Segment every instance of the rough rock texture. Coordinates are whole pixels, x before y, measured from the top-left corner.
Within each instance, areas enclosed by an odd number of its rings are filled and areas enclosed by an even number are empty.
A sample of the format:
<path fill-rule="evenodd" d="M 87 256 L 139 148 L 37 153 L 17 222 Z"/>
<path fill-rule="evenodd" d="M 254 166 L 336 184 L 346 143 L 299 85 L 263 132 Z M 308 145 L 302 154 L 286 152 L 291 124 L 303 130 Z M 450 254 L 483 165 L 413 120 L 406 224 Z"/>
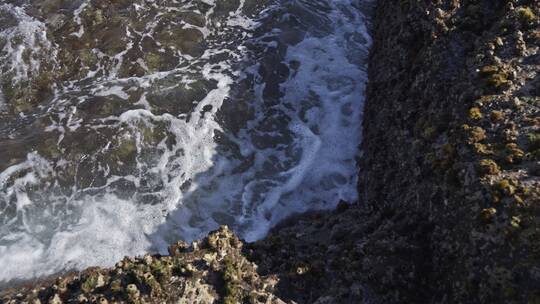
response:
<path fill-rule="evenodd" d="M 401 262 L 396 264 L 388 248 L 376 260 L 380 264 L 398 268 L 394 271 L 378 275 L 370 282 L 380 291 L 427 302 L 512 303 L 535 303 L 540 301 L 540 254 L 538 242 L 540 224 L 538 155 L 540 66 L 539 47 L 540 6 L 538 1 L 382 1 L 379 6 L 370 69 L 370 81 L 364 128 L 364 155 L 362 165 L 360 187 L 364 196 L 362 205 L 393 220 L 388 234 L 377 241 L 401 244 L 398 255 Z M 388 288 L 395 285 L 401 287 L 388 292 Z M 414 282 L 410 289 L 405 282 Z"/>
<path fill-rule="evenodd" d="M 332 297 L 329 303 L 353 303 L 375 298 L 384 303 L 538 303 L 540 299 L 540 261 L 538 241 L 540 235 L 539 120 L 539 44 L 540 6 L 538 1 L 380 1 L 376 13 L 364 126 L 364 138 L 359 187 L 362 197 L 360 204 L 345 211 L 303 220 L 281 229 L 255 245 L 255 259 L 265 273 L 279 273 L 281 293 L 303 303 L 311 303 L 320 297 Z M 305 276 L 293 272 L 297 264 L 312 270 Z M 377 295 L 366 297 L 366 290 Z"/>
<path fill-rule="evenodd" d="M 161 257 L 148 255 L 138 258 L 127 258 L 117 263 L 115 267 L 110 269 L 93 268 L 40 284 L 15 290 L 4 291 L 3 303 L 49 303 L 53 304 L 68 303 L 187 303 L 209 304 L 218 302 L 227 304 L 240 303 L 285 303 L 271 294 L 278 280 L 273 276 L 261 277 L 257 275 L 256 266 L 242 255 L 242 242 L 225 226 L 211 234 L 201 242 L 194 242 L 191 246 L 181 241 L 169 247 L 170 256 Z"/>
<path fill-rule="evenodd" d="M 31 302 L 38 297 L 42 303 L 60 303 L 83 296 L 90 301 L 161 302 L 191 303 L 208 301 L 212 303 L 356 303 L 378 302 L 387 303 L 540 303 L 540 238 L 539 177 L 540 160 L 539 79 L 540 9 L 538 1 L 443 0 L 437 1 L 400 1 L 380 0 L 376 11 L 364 128 L 364 138 L 359 187 L 363 195 L 360 204 L 341 204 L 334 212 L 317 212 L 292 218 L 278 227 L 265 239 L 240 249 L 241 243 L 224 227 L 188 249 L 182 242 L 172 247 L 170 257 L 147 257 L 125 261 L 110 270 L 92 269 L 55 282 L 36 287 L 3 292 L 3 301 L 7 303 Z"/>

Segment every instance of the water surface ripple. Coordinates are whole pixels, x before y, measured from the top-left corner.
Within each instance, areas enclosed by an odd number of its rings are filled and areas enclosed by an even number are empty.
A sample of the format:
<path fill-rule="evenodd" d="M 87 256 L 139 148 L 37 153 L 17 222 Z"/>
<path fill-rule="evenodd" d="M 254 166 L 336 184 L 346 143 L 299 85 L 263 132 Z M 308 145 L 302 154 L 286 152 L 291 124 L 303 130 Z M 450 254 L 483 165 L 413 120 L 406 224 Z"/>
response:
<path fill-rule="evenodd" d="M 126 255 L 165 251 L 167 244 L 180 238 L 192 241 L 224 223 L 234 228 L 242 237 L 250 241 L 262 238 L 275 223 L 295 212 L 333 207 L 341 200 L 352 202 L 357 199 L 356 178 L 368 51 L 371 41 L 367 33 L 371 0 L 143 0 L 128 1 L 68 0 L 9 0 L 0 5 L 0 263 L 0 282 L 30 278 L 94 265 L 109 266 Z"/>

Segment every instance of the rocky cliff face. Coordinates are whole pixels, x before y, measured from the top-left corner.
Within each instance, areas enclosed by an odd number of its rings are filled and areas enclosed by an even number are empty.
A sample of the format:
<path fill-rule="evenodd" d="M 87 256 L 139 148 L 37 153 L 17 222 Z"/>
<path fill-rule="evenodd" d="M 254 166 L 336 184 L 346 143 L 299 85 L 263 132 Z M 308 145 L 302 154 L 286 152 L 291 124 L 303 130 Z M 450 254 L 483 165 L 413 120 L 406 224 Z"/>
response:
<path fill-rule="evenodd" d="M 362 204 L 390 221 L 390 235 L 382 238 L 393 242 L 396 233 L 403 248 L 394 253 L 403 261 L 397 264 L 382 254 L 382 265 L 400 265 L 393 275 L 380 275 L 372 284 L 389 287 L 388 282 L 403 287 L 405 282 L 415 281 L 415 287 L 408 290 L 413 298 L 418 296 L 426 302 L 466 302 L 477 303 L 500 302 L 533 303 L 539 300 L 539 248 L 536 241 L 539 235 L 539 182 L 538 173 L 539 100 L 539 6 L 537 1 L 410 1 L 402 2 L 382 1 L 379 6 L 372 54 L 363 148 L 365 152 L 362 165 L 360 187 L 364 195 Z"/>
<path fill-rule="evenodd" d="M 264 240 L 244 246 L 225 228 L 213 233 L 205 240 L 190 246 L 180 243 L 171 247 L 171 256 L 126 259 L 112 269 L 93 269 L 29 287 L 4 292 L 3 302 L 61 303 L 70 301 L 111 302 L 244 303 L 449 303 L 536 303 L 540 301 L 540 258 L 539 159 L 540 155 L 539 84 L 540 8 L 537 1 L 392 1 L 380 0 L 377 7 L 364 128 L 364 139 L 359 186 L 363 199 L 356 205 L 341 204 L 334 212 L 313 213 L 296 217 L 278 227 Z"/>
<path fill-rule="evenodd" d="M 288 228 L 282 229 L 255 245 L 260 258 L 256 259 L 264 271 L 280 273 L 281 282 L 298 302 L 310 303 L 325 297 L 332 303 L 354 303 L 374 298 L 384 303 L 535 303 L 539 301 L 539 197 L 539 100 L 539 6 L 537 1 L 380 1 L 376 13 L 365 114 L 363 151 L 359 187 L 363 197 L 359 204 L 344 211 L 296 222 Z M 286 271 L 293 263 L 305 263 L 312 272 L 302 276 Z"/>

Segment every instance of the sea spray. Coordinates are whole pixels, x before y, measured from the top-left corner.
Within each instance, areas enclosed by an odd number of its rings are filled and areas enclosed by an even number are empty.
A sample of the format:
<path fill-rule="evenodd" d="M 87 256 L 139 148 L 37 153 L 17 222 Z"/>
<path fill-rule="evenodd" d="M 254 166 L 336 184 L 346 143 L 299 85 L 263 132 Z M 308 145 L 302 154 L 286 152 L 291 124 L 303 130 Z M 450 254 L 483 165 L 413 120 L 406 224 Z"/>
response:
<path fill-rule="evenodd" d="M 346 0 L 294 1 L 136 1 L 104 7 L 97 1 L 86 0 L 60 7 L 47 7 L 46 1 L 35 1 L 17 6 L 1 6 L 2 13 L 17 21 L 2 25 L 2 40 L 13 44 L 1 55 L 17 59 L 16 50 L 37 44 L 47 50 L 20 57 L 18 70 L 13 68 L 11 61 L 3 61 L 0 138 L 4 146 L 0 148 L 0 264 L 3 268 L 0 281 L 47 275 L 58 271 L 95 265 L 109 266 L 125 255 L 135 255 L 151 251 L 165 253 L 166 245 L 178 239 L 192 240 L 225 223 L 249 241 L 262 238 L 275 223 L 295 212 L 333 207 L 341 200 L 356 201 L 356 168 L 366 73 L 366 61 L 370 38 L 367 33 L 368 20 L 363 12 L 371 2 Z M 37 33 L 37 40 L 13 39 L 12 33 Z M 24 91 L 17 81 L 37 89 Z M 15 90 L 11 89 L 9 81 L 15 81 Z"/>

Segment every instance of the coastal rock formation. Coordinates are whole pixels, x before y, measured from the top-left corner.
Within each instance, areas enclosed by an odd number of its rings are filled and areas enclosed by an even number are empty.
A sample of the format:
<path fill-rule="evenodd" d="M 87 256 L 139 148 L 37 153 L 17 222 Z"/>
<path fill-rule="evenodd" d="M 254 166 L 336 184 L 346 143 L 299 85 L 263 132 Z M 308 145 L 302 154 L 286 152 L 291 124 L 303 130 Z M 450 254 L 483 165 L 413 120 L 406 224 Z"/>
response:
<path fill-rule="evenodd" d="M 363 195 L 362 205 L 377 214 L 383 214 L 390 223 L 386 230 L 389 234 L 376 241 L 392 241 L 397 233 L 409 250 L 393 253 L 385 247 L 386 253 L 374 258 L 381 264 L 398 270 L 377 276 L 369 283 L 385 294 L 395 293 L 401 299 L 438 303 L 535 303 L 539 301 L 540 270 L 540 252 L 537 242 L 540 231 L 538 158 L 539 112 L 539 43 L 540 8 L 537 1 L 442 1 L 432 2 L 410 1 L 381 1 L 377 10 L 375 35 L 370 64 L 370 82 L 365 117 L 362 167 L 359 186 Z M 393 257 L 396 253 L 402 262 L 396 264 Z M 410 289 L 405 282 L 415 282 Z"/>
<path fill-rule="evenodd" d="M 284 302 L 272 294 L 277 281 L 274 276 L 260 277 L 256 271 L 256 266 L 242 255 L 242 243 L 226 226 L 211 233 L 204 240 L 190 244 L 180 241 L 170 246 L 169 255 L 164 257 L 147 255 L 137 258 L 127 258 L 117 263 L 115 267 L 110 269 L 91 268 L 80 273 L 74 273 L 33 286 L 22 288 L 8 297 L 1 300 L 5 303 L 49 303 L 53 304 L 70 303 L 188 303 L 210 304 L 219 301 L 226 304 L 241 303 L 245 301 L 252 303 L 278 304 Z"/>
<path fill-rule="evenodd" d="M 4 303 L 62 303 L 70 301 L 156 303 L 367 303 L 540 303 L 540 177 L 540 100 L 538 96 L 540 84 L 540 7 L 537 1 L 496 1 L 482 0 L 400 1 L 380 0 L 376 11 L 365 116 L 359 187 L 362 199 L 356 204 L 341 203 L 333 212 L 314 212 L 293 217 L 276 228 L 264 240 L 244 245 L 225 228 L 210 234 L 204 241 L 188 246 L 181 242 L 171 247 L 170 257 L 149 256 L 124 260 L 112 269 L 91 269 L 30 287 L 4 291 L 0 297 Z"/>
<path fill-rule="evenodd" d="M 365 116 L 359 187 L 361 199 L 358 205 L 332 214 L 307 217 L 275 232 L 255 246 L 255 259 L 265 273 L 279 273 L 283 288 L 279 291 L 301 303 L 313 303 L 318 296 L 329 296 L 331 303 L 354 303 L 376 299 L 383 303 L 537 303 L 540 299 L 540 253 L 537 243 L 540 231 L 539 195 L 540 189 L 538 143 L 540 133 L 538 86 L 540 63 L 538 54 L 540 15 L 538 1 L 444 1 L 432 2 L 410 1 L 380 1 L 376 10 Z M 314 273 L 302 276 L 288 270 L 294 265 L 303 265 Z"/>

